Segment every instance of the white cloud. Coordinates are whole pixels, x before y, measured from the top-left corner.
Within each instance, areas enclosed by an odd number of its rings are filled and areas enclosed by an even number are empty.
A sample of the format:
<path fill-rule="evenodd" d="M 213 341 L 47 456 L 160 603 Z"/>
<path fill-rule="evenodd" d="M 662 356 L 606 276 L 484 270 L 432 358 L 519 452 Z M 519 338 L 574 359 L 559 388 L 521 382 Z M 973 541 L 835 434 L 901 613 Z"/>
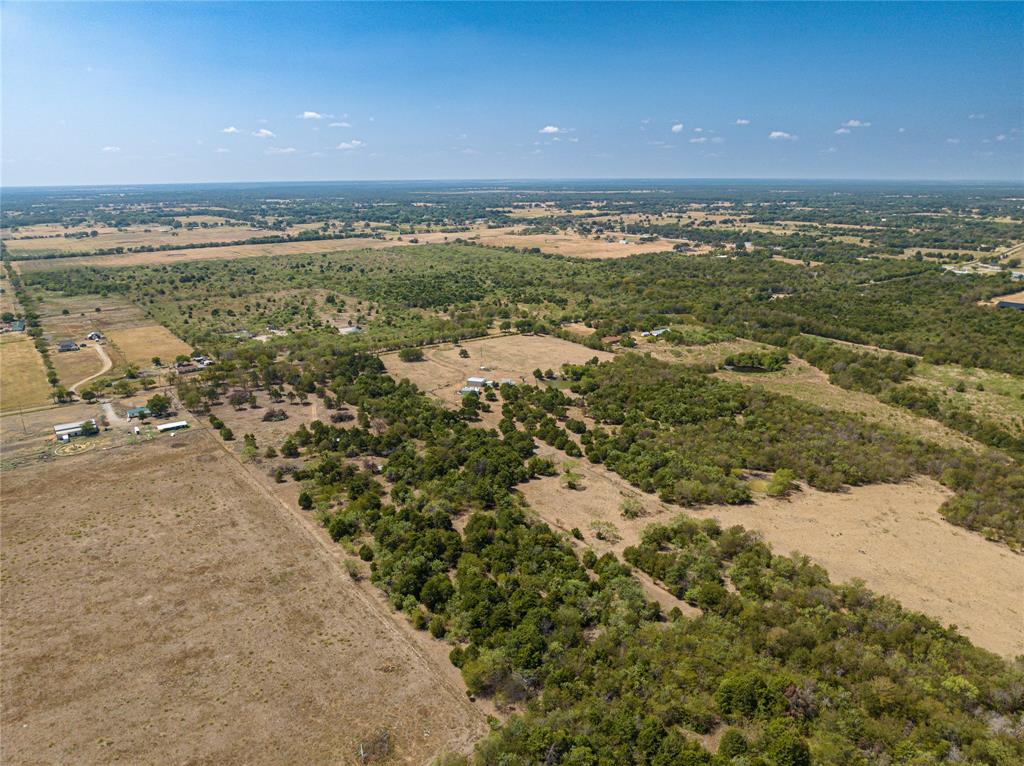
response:
<path fill-rule="evenodd" d="M 693 129 L 693 132 L 698 133 L 700 133 L 704 132 L 704 129 L 700 127 L 698 127 Z"/>
<path fill-rule="evenodd" d="M 690 143 L 701 144 L 708 142 L 709 138 L 701 136 L 703 137 L 698 137 L 688 139 Z"/>
<path fill-rule="evenodd" d="M 309 120 L 319 120 L 324 119 L 330 116 L 315 111 L 311 111 L 307 110 L 298 115 L 298 119 Z"/>
<path fill-rule="evenodd" d="M 676 123 L 671 126 L 671 132 L 676 133 L 681 133 L 684 128 L 684 123 Z"/>
<path fill-rule="evenodd" d="M 850 128 L 870 127 L 872 123 L 863 121 L 856 119 L 851 119 L 843 123 L 843 127 Z"/>
<path fill-rule="evenodd" d="M 351 141 L 339 143 L 336 149 L 343 150 L 352 150 L 357 149 L 363 146 L 364 142 L 358 139 L 352 139 Z"/>
<path fill-rule="evenodd" d="M 986 114 L 982 113 L 972 113 L 968 115 L 968 120 L 981 120 L 986 118 Z"/>
<path fill-rule="evenodd" d="M 906 132 L 906 128 L 902 127 L 901 126 L 898 130 L 899 133 L 904 133 Z"/>
<path fill-rule="evenodd" d="M 294 154 L 297 150 L 293 147 L 286 147 L 282 148 L 278 147 L 270 147 L 265 151 L 269 155 L 287 155 Z"/>
<path fill-rule="evenodd" d="M 234 126 L 230 126 L 223 128 L 220 132 L 227 134 L 236 134 L 240 132 L 238 128 Z"/>
<path fill-rule="evenodd" d="M 826 149 L 821 151 L 820 153 L 827 154 L 835 153 L 838 151 L 836 147 L 829 147 Z"/>
<path fill-rule="evenodd" d="M 748 119 L 742 118 L 738 118 L 735 122 L 736 125 L 749 125 L 751 121 Z"/>
<path fill-rule="evenodd" d="M 717 136 L 711 138 L 712 143 L 719 144 L 724 143 L 725 139 L 721 137 Z"/>
<path fill-rule="evenodd" d="M 345 121 L 340 121 L 338 122 L 333 122 L 329 124 L 329 127 L 342 128 L 350 128 L 353 126 L 349 122 Z"/>
<path fill-rule="evenodd" d="M 798 136 L 784 131 L 771 131 L 769 135 L 769 140 L 790 141 L 794 141 L 798 140 Z"/>
<path fill-rule="evenodd" d="M 121 147 L 109 145 L 101 148 L 101 152 L 108 153 L 117 153 L 121 151 Z"/>
<path fill-rule="evenodd" d="M 476 156 L 481 154 L 481 152 L 472 148 L 468 147 L 461 150 L 461 153 L 468 156 Z"/>
<path fill-rule="evenodd" d="M 569 136 L 568 141 L 572 143 L 578 143 L 580 138 L 576 137 L 570 137 Z"/>
<path fill-rule="evenodd" d="M 958 138 L 947 138 L 946 141 L 947 144 L 956 145 L 960 143 L 960 139 Z"/>
<path fill-rule="evenodd" d="M 833 132 L 838 135 L 843 135 L 850 134 L 851 130 L 845 127 L 841 127 Z"/>
<path fill-rule="evenodd" d="M 256 137 L 264 139 L 267 138 L 272 138 L 276 137 L 276 134 L 269 130 L 264 128 L 258 130 L 253 132 L 252 135 Z"/>
<path fill-rule="evenodd" d="M 537 133 L 550 135 L 557 134 L 564 132 L 565 131 L 557 126 L 552 125 L 548 125 L 541 128 Z"/>
<path fill-rule="evenodd" d="M 1004 142 L 1007 138 L 1008 137 L 1004 134 L 1000 134 L 996 136 L 995 137 L 995 141 L 1000 142 Z"/>
<path fill-rule="evenodd" d="M 229 149 L 221 147 L 221 148 L 214 149 L 216 153 L 229 153 L 230 151 Z"/>

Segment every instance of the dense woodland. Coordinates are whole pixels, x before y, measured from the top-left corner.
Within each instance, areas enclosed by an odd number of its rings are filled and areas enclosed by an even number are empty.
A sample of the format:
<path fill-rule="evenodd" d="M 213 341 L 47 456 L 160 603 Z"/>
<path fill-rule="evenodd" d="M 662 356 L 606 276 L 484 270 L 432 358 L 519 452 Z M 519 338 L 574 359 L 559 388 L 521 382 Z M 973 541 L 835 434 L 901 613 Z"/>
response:
<path fill-rule="evenodd" d="M 376 324 L 385 334 L 388 326 L 425 322 L 421 342 L 458 337 L 461 329 L 495 321 L 550 329 L 566 321 L 584 321 L 609 336 L 635 329 L 648 329 L 690 317 L 732 334 L 782 346 L 802 332 L 918 354 L 933 363 L 952 362 L 1024 375 L 1024 315 L 976 303 L 1015 289 L 1009 278 L 954 275 L 936 266 L 912 261 L 875 260 L 847 262 L 807 268 L 756 256 L 721 258 L 662 253 L 610 261 L 580 261 L 561 257 L 455 244 L 379 251 L 314 254 L 119 269 L 79 268 L 27 273 L 26 282 L 66 293 L 121 294 L 141 304 L 156 318 L 193 343 L 215 344 L 222 333 L 265 330 L 268 324 L 293 328 L 322 327 L 321 312 L 310 304 L 310 288 L 377 302 L 386 311 Z M 286 314 L 277 313 L 289 299 L 282 291 L 303 291 Z M 405 344 L 416 343 L 415 331 L 396 339 Z"/>

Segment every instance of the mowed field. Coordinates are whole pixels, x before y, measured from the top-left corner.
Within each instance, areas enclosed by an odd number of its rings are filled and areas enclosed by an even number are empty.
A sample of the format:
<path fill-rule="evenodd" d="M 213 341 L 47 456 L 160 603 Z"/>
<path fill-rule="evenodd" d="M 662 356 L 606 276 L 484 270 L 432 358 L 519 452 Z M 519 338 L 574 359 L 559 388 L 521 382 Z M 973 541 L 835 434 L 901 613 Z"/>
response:
<path fill-rule="evenodd" d="M 465 750 L 487 728 L 462 691 L 440 676 L 415 645 L 345 573 L 332 549 L 310 533 L 299 514 L 263 490 L 207 432 L 196 429 L 141 444 L 91 452 L 5 471 L 3 486 L 2 631 L 2 762 L 6 764 L 80 763 L 295 764 L 356 764 L 359 745 L 386 729 L 392 753 L 383 763 L 426 763 L 443 750 Z"/>
<path fill-rule="evenodd" d="M 46 370 L 41 357 L 36 349 L 32 340 L 26 333 L 9 333 L 0 336 L 0 411 L 5 412 L 48 404 L 51 388 L 46 379 Z"/>
<path fill-rule="evenodd" d="M 883 484 L 852 488 L 840 493 L 825 493 L 806 487 L 784 500 L 757 494 L 752 504 L 684 509 L 662 503 L 655 496 L 642 493 L 605 467 L 580 460 L 570 462 L 582 479 L 582 490 L 570 490 L 556 477 L 539 478 L 519 487 L 531 507 L 547 522 L 567 532 L 576 526 L 599 554 L 609 550 L 618 554 L 640 540 L 644 528 L 652 523 L 668 523 L 680 513 L 718 520 L 724 527 L 738 524 L 760 533 L 779 555 L 801 552 L 826 568 L 837 583 L 859 578 L 873 590 L 948 625 L 955 624 L 978 645 L 1008 657 L 1024 653 L 1024 558 L 997 544 L 947 522 L 937 511 L 951 492 L 927 477 L 898 484 Z M 635 519 L 624 519 L 620 509 L 625 498 L 637 500 L 647 514 Z M 595 537 L 594 522 L 613 525 L 619 539 L 605 542 Z M 564 462 L 566 456 L 544 447 L 541 452 Z"/>
<path fill-rule="evenodd" d="M 458 392 L 469 376 L 479 376 L 495 380 L 509 379 L 519 383 L 523 382 L 536 383 L 533 373 L 535 369 L 558 371 L 563 363 L 581 364 L 596 356 L 603 361 L 611 359 L 612 354 L 587 348 L 581 345 L 550 336 L 530 335 L 510 335 L 463 342 L 461 347 L 469 353 L 468 358 L 460 358 L 460 348 L 449 344 L 423 349 L 425 359 L 421 362 L 402 362 L 396 352 L 380 356 L 390 374 L 397 380 L 407 378 L 422 390 L 450 404 L 457 404 L 461 399 Z"/>

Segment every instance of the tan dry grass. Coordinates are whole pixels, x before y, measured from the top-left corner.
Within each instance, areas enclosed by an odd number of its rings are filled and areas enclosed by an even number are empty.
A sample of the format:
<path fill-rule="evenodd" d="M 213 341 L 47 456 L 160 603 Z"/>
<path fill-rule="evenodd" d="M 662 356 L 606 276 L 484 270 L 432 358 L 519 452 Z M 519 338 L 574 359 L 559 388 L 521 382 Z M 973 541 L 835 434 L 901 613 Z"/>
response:
<path fill-rule="evenodd" d="M 883 403 L 871 394 L 843 389 L 830 383 L 826 374 L 799 358 L 790 357 L 790 362 L 783 371 L 772 373 L 743 373 L 727 371 L 721 371 L 715 374 L 722 379 L 741 382 L 748 385 L 760 385 L 769 391 L 790 396 L 820 407 L 862 415 L 872 422 L 887 426 L 912 436 L 955 448 L 981 449 L 980 445 L 973 440 L 931 419 L 916 416 L 905 410 Z"/>
<path fill-rule="evenodd" d="M 625 547 L 639 543 L 645 527 L 652 523 L 668 523 L 679 513 L 718 519 L 724 525 L 740 524 L 763 535 L 780 555 L 799 550 L 826 568 L 836 583 L 861 578 L 872 590 L 896 599 L 906 608 L 920 611 L 945 624 L 955 624 L 978 645 L 1008 657 L 1024 652 L 1024 558 L 995 543 L 948 523 L 937 510 L 952 493 L 931 479 L 919 478 L 903 483 L 871 485 L 833 494 L 805 488 L 788 499 L 773 499 L 760 494 L 753 504 L 685 509 L 669 506 L 641 492 L 604 467 L 579 460 L 574 469 L 583 476 L 583 490 L 573 491 L 563 486 L 559 477 L 540 478 L 519 487 L 529 504 L 547 522 L 566 531 L 575 527 L 583 532 L 586 544 L 600 553 L 611 550 L 620 556 Z M 595 521 L 614 524 L 622 540 L 612 544 L 597 539 L 590 525 Z M 620 509 L 623 498 L 632 497 L 642 504 L 647 515 L 633 520 L 623 518 Z"/>
<path fill-rule="evenodd" d="M 402 362 L 395 353 L 381 356 L 389 373 L 397 380 L 407 378 L 421 389 L 450 404 L 460 401 L 458 391 L 470 376 L 479 376 L 495 380 L 510 379 L 516 382 L 536 382 L 532 372 L 538 368 L 545 370 L 550 368 L 557 372 L 563 363 L 580 364 L 596 356 L 603 361 L 613 357 L 610 353 L 592 350 L 578 344 L 548 336 L 526 335 L 511 335 L 463 342 L 462 346 L 471 355 L 464 359 L 459 356 L 459 349 L 450 344 L 424 349 L 425 360 L 421 362 Z M 489 369 L 481 371 L 481 365 Z"/>
<path fill-rule="evenodd" d="M 230 259 L 306 253 L 318 253 L 364 249 L 377 249 L 402 245 L 400 242 L 367 238 L 353 238 L 349 239 L 321 240 L 305 242 L 293 242 L 257 245 L 245 245 L 204 248 L 185 248 L 180 250 L 149 253 L 133 253 L 117 255 L 14 261 L 14 268 L 25 272 L 69 268 L 81 266 L 106 267 L 168 264 L 199 260 Z"/>
<path fill-rule="evenodd" d="M 0 336 L 0 411 L 8 412 L 14 410 L 45 405 L 49 400 L 51 388 L 47 382 L 46 371 L 43 361 L 31 338 L 26 333 L 11 333 Z"/>
<path fill-rule="evenodd" d="M 80 381 L 99 372 L 103 367 L 103 360 L 94 348 L 94 344 L 90 343 L 77 351 L 59 352 L 55 347 L 50 349 L 50 356 L 62 385 L 69 388 Z"/>
<path fill-rule="evenodd" d="M 276 233 L 269 230 L 256 230 L 244 225 L 215 226 L 210 228 L 176 229 L 165 226 L 129 226 L 126 231 L 101 226 L 95 227 L 98 236 L 79 239 L 47 236 L 55 233 L 62 235 L 65 230 L 60 225 L 43 225 L 15 233 L 17 240 L 5 236 L 5 243 L 13 256 L 23 256 L 47 252 L 86 252 L 119 247 L 129 248 L 143 246 L 157 247 L 166 245 L 181 247 L 210 242 L 235 241 L 270 235 Z M 35 239 L 23 239 L 30 234 L 40 237 Z"/>
<path fill-rule="evenodd" d="M 127 363 L 146 368 L 151 366 L 152 357 L 159 356 L 164 364 L 169 364 L 179 355 L 189 355 L 192 351 L 191 347 L 182 341 L 161 325 L 153 323 L 143 326 L 113 330 L 108 333 L 109 342 L 119 349 Z"/>
<path fill-rule="evenodd" d="M 358 743 L 384 727 L 390 731 L 393 762 L 425 763 L 442 750 L 464 750 L 486 727 L 460 691 L 443 682 L 415 645 L 345 573 L 329 548 L 320 545 L 294 515 L 249 480 L 236 462 L 204 432 L 194 431 L 132 447 L 93 452 L 6 472 L 3 488 L 3 701 L 4 763 L 114 763 L 321 764 L 355 763 Z"/>

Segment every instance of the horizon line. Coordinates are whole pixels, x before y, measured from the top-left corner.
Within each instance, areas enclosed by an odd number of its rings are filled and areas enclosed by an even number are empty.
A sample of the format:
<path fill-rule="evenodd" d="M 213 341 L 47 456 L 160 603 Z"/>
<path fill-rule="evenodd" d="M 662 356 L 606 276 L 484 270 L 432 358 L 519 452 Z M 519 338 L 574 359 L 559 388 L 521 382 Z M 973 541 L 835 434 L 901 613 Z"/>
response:
<path fill-rule="evenodd" d="M 848 177 L 715 177 L 706 177 L 578 176 L 574 177 L 495 177 L 339 179 L 194 181 L 44 184 L 0 185 L 0 192 L 27 190 L 150 187 L 251 185 L 344 184 L 400 184 L 516 183 L 613 182 L 617 183 L 638 182 L 676 183 L 681 182 L 737 182 L 844 183 L 913 184 L 972 184 L 1024 186 L 1024 179 L 974 178 L 955 179 L 943 178 L 870 178 Z"/>

